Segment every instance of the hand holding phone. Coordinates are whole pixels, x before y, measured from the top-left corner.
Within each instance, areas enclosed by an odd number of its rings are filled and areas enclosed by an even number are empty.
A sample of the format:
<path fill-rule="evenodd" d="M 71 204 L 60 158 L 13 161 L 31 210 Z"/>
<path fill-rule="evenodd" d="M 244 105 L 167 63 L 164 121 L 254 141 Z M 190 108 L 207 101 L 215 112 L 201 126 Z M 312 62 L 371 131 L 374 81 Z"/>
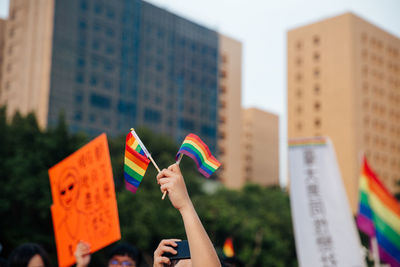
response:
<path fill-rule="evenodd" d="M 167 257 L 171 260 L 188 259 L 190 259 L 190 252 L 189 245 L 187 240 L 184 240 L 180 241 L 176 241 L 177 247 L 173 247 L 171 246 L 173 249 L 177 251 L 177 252 L 178 253 L 174 254 L 167 252 L 163 253 L 162 257 L 163 256 Z"/>

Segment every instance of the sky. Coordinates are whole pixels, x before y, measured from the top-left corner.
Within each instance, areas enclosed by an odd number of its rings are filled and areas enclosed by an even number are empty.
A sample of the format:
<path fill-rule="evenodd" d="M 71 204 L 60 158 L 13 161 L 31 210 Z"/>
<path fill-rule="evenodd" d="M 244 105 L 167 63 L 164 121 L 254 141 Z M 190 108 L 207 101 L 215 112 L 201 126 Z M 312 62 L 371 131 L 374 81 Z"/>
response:
<path fill-rule="evenodd" d="M 390 33 L 400 38 L 400 0 L 264 0 L 148 0 L 146 1 L 242 42 L 243 47 L 242 86 L 242 106 L 247 107 L 256 107 L 279 115 L 280 121 L 280 180 L 282 185 L 286 185 L 287 177 L 287 133 L 286 66 L 286 34 L 288 30 L 347 12 L 351 12 Z M 0 17 L 6 16 L 8 11 L 8 0 L 0 0 Z"/>

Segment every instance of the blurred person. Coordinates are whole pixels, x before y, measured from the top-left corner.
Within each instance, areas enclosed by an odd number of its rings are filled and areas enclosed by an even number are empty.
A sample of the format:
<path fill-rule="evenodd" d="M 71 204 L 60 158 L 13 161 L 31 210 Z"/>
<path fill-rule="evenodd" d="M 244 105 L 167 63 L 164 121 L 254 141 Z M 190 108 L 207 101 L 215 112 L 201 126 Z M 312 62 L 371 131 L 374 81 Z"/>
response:
<path fill-rule="evenodd" d="M 135 247 L 127 243 L 119 243 L 114 246 L 110 252 L 108 258 L 108 267 L 120 266 L 129 267 L 136 267 L 140 266 L 141 262 L 141 254 L 139 250 Z M 91 257 L 90 250 L 90 245 L 84 241 L 80 241 L 77 246 L 75 253 L 76 263 L 76 267 L 85 267 L 89 265 Z"/>
<path fill-rule="evenodd" d="M 191 258 L 186 260 L 180 260 L 177 262 L 173 262 L 167 257 L 163 256 L 164 252 L 169 252 L 173 254 L 177 253 L 175 249 L 177 239 L 162 240 L 154 253 L 154 262 L 153 267 L 170 266 L 190 266 L 195 267 L 206 266 L 208 267 L 221 266 L 219 259 L 211 241 L 200 220 L 188 194 L 186 186 L 178 164 L 176 163 L 163 170 L 157 175 L 157 180 L 160 185 L 160 190 L 163 192 L 167 191 L 170 202 L 181 214 L 184 224 L 186 235 L 188 240 Z"/>
<path fill-rule="evenodd" d="M 14 249 L 10 255 L 9 260 L 8 267 L 49 267 L 51 266 L 47 252 L 39 245 L 35 243 L 25 243 Z"/>

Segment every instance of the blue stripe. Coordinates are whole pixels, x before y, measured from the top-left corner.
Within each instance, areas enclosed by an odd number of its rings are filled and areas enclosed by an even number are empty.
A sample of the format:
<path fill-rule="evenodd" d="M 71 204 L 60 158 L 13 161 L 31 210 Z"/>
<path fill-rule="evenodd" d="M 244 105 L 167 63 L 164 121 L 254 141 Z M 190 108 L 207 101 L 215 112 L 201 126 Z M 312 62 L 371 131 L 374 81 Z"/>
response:
<path fill-rule="evenodd" d="M 207 173 L 211 174 L 215 171 L 211 169 L 210 169 L 208 165 L 206 164 L 202 164 L 202 163 L 201 159 L 196 151 L 193 150 L 187 147 L 181 147 L 181 148 L 178 153 L 180 153 L 180 151 L 184 151 L 188 152 L 195 157 L 197 162 L 196 163 L 198 168 L 200 168 L 207 172 Z"/>
<path fill-rule="evenodd" d="M 400 250 L 384 236 L 381 232 L 377 232 L 376 235 L 378 244 L 389 254 L 398 261 L 400 262 Z"/>
<path fill-rule="evenodd" d="M 129 173 L 124 172 L 124 176 L 126 181 L 132 185 L 136 187 L 138 187 L 140 185 L 140 181 L 138 181 L 128 174 Z"/>
<path fill-rule="evenodd" d="M 359 213 L 363 214 L 366 217 L 372 220 L 373 219 L 372 212 L 371 208 L 369 206 L 365 205 L 362 203 L 360 203 L 359 208 Z"/>

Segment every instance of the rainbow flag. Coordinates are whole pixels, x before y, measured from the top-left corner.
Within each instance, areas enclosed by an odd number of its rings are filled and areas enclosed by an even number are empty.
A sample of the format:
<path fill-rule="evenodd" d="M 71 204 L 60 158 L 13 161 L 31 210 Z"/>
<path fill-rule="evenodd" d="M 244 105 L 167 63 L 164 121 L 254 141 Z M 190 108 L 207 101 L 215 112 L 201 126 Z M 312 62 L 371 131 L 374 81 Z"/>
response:
<path fill-rule="evenodd" d="M 380 181 L 377 176 L 369 166 L 366 159 L 364 157 L 363 166 L 361 173 L 359 189 L 359 194 L 360 198 L 359 203 L 359 212 L 357 216 L 357 224 L 359 229 L 371 237 L 376 237 L 377 241 L 381 260 L 393 266 L 400 266 L 400 205 Z"/>
<path fill-rule="evenodd" d="M 223 248 L 223 255 L 224 253 L 225 257 L 228 257 L 229 258 L 234 256 L 234 251 L 232 238 L 227 238 L 225 241 Z"/>
<path fill-rule="evenodd" d="M 146 157 L 145 148 L 140 145 L 141 143 L 140 139 L 137 136 L 133 129 L 126 137 L 125 153 L 124 164 L 124 169 L 125 185 L 127 189 L 133 193 L 135 193 L 142 180 L 145 173 L 149 164 L 150 160 Z"/>
<path fill-rule="evenodd" d="M 177 161 L 181 154 L 186 155 L 193 159 L 197 165 L 198 171 L 208 178 L 211 174 L 217 170 L 221 164 L 215 157 L 213 157 L 209 149 L 205 143 L 196 135 L 191 133 L 192 134 L 187 135 L 182 144 L 176 156 Z"/>

